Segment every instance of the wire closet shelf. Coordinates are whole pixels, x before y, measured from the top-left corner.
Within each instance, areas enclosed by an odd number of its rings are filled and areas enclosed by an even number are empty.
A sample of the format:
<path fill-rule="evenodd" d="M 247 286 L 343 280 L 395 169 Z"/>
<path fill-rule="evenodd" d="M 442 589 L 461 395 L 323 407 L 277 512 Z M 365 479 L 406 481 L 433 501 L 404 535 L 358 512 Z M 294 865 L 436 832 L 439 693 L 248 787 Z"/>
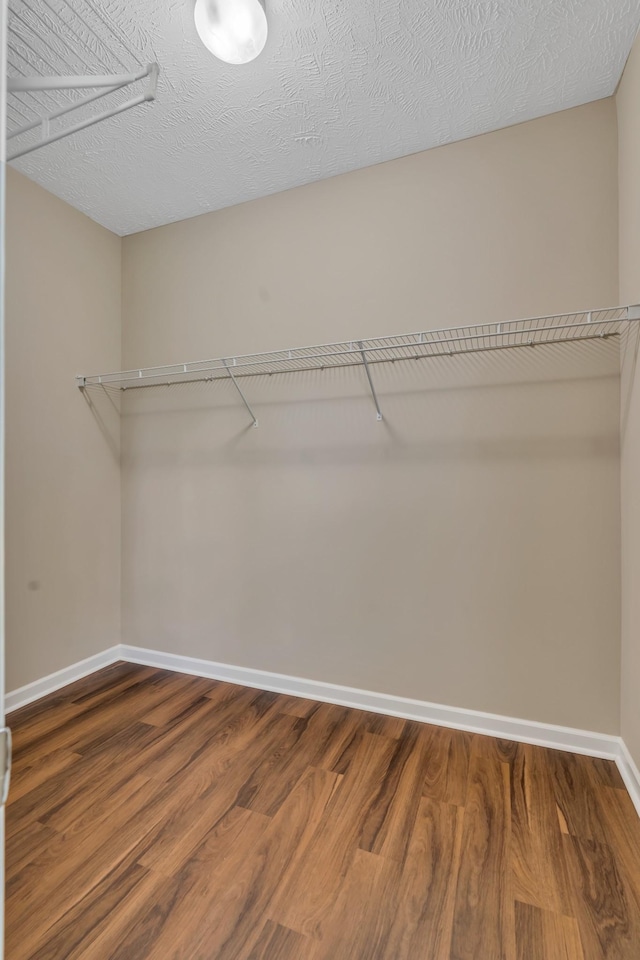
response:
<path fill-rule="evenodd" d="M 42 147 L 108 119 L 155 98 L 159 68 L 157 63 L 147 63 L 120 29 L 112 23 L 93 0 L 8 0 L 7 91 L 7 160 L 14 160 Z M 108 106 L 97 112 L 93 104 L 103 98 Z"/>
<path fill-rule="evenodd" d="M 520 348 L 532 348 L 618 336 L 632 324 L 640 321 L 640 306 L 624 306 L 565 314 L 430 330 L 408 334 L 301 347 L 284 350 L 172 364 L 75 378 L 80 389 L 95 386 L 125 390 L 226 379 L 234 384 L 255 425 L 257 421 L 238 382 L 241 378 L 327 369 L 333 367 L 364 366 L 379 421 L 382 416 L 370 368 L 377 363 L 391 363 Z"/>

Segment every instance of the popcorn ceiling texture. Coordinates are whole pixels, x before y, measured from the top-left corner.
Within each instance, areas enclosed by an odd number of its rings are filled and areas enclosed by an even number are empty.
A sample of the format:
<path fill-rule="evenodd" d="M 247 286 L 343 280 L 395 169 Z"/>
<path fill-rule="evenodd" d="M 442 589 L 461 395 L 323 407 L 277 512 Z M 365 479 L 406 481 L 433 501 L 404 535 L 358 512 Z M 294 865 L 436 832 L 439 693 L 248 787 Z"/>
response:
<path fill-rule="evenodd" d="M 158 99 L 16 161 L 21 171 L 113 231 L 125 235 L 492 130 L 613 94 L 640 20 L 640 0 L 351 0 L 267 0 L 270 33 L 265 51 L 255 62 L 243 67 L 225 65 L 212 57 L 198 40 L 193 23 L 193 0 L 10 0 L 10 73 L 78 72 L 116 70 L 157 59 L 161 68 Z M 9 123 L 17 126 L 66 94 L 11 97 Z M 29 31 L 33 23 L 44 39 L 38 42 Z"/>

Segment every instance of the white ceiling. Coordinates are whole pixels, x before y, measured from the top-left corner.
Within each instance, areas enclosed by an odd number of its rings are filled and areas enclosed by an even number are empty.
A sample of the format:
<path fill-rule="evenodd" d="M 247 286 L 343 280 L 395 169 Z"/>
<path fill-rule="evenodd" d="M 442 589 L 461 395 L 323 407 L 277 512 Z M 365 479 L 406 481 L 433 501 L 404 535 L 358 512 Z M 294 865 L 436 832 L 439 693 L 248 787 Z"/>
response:
<path fill-rule="evenodd" d="M 267 0 L 270 33 L 264 53 L 248 66 L 228 66 L 214 59 L 198 40 L 193 23 L 193 0 L 10 0 L 10 74 L 117 70 L 157 60 L 161 69 L 158 99 L 15 161 L 24 173 L 116 233 L 124 235 L 475 135 L 613 94 L 640 20 L 640 0 Z M 66 95 L 24 95 L 10 97 L 10 125 L 16 126 Z"/>

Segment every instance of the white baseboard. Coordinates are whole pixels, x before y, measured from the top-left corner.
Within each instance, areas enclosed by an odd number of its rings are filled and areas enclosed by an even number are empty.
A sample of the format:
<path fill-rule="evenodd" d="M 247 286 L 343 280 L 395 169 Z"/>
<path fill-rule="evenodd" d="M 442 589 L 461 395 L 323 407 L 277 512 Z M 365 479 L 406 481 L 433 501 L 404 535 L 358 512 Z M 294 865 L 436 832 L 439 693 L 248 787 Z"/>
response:
<path fill-rule="evenodd" d="M 121 659 L 131 662 L 225 681 L 256 688 L 375 712 L 517 741 L 530 743 L 608 759 L 617 759 L 619 752 L 619 737 L 610 735 L 448 706 L 313 680 L 172 654 L 126 645 L 121 645 Z"/>
<path fill-rule="evenodd" d="M 92 656 L 53 673 L 39 680 L 30 683 L 5 694 L 5 712 L 9 713 L 56 691 L 65 686 L 121 659 L 120 645 L 115 645 L 107 650 Z"/>
<path fill-rule="evenodd" d="M 120 644 L 110 649 L 7 694 L 5 704 L 6 713 L 14 710 L 118 660 L 234 683 L 241 685 L 433 724 L 485 735 L 613 760 L 617 763 L 632 800 L 640 816 L 640 773 L 622 739 L 618 736 L 438 704 L 281 674 Z"/>
<path fill-rule="evenodd" d="M 619 737 L 619 754 L 616 758 L 617 765 L 630 796 L 639 815 L 640 815 L 640 771 L 634 761 L 623 739 Z"/>

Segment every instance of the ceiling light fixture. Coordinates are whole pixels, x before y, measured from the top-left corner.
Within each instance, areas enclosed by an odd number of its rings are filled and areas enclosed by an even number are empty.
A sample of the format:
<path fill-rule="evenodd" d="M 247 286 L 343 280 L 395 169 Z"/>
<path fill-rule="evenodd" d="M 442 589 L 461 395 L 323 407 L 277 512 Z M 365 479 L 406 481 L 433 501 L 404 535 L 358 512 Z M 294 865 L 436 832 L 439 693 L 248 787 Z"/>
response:
<path fill-rule="evenodd" d="M 260 54 L 266 43 L 268 28 L 264 4 L 261 0 L 196 0 L 194 14 L 196 28 L 202 42 L 218 59 L 231 64 L 242 64 L 250 62 Z"/>

